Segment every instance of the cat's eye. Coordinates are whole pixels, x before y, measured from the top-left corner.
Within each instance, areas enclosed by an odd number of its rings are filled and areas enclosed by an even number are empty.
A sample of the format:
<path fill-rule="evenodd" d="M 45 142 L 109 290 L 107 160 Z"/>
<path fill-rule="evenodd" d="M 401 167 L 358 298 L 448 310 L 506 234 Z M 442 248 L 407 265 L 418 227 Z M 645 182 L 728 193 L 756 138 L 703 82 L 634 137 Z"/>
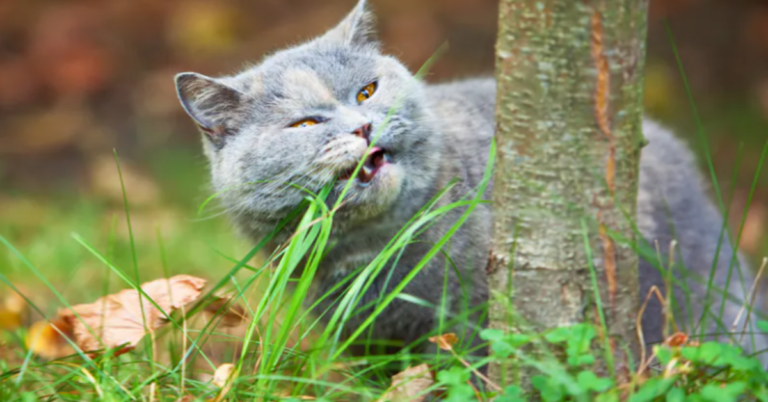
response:
<path fill-rule="evenodd" d="M 312 126 L 320 123 L 320 120 L 316 118 L 306 118 L 291 124 L 289 127 L 294 128 L 303 128 Z"/>
<path fill-rule="evenodd" d="M 360 90 L 357 95 L 356 99 L 358 103 L 361 103 L 366 100 L 370 98 L 375 92 L 377 88 L 377 82 L 372 82 L 367 85 Z"/>

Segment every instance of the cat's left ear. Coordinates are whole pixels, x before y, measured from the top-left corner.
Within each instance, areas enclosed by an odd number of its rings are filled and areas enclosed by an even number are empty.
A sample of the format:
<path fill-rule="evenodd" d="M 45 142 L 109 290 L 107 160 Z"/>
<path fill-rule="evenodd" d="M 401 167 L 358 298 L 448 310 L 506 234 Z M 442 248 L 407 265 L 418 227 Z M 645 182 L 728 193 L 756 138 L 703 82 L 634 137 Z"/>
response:
<path fill-rule="evenodd" d="M 319 38 L 320 41 L 325 41 L 343 45 L 354 46 L 360 46 L 376 42 L 373 26 L 374 22 L 374 15 L 366 8 L 366 0 L 360 0 L 350 13 L 336 26 Z"/>
<path fill-rule="evenodd" d="M 195 73 L 181 73 L 176 75 L 175 80 L 178 97 L 183 108 L 198 126 L 203 133 L 213 142 L 218 143 L 226 136 L 235 132 L 245 114 L 243 98 L 243 94 L 237 90 L 216 79 Z"/>

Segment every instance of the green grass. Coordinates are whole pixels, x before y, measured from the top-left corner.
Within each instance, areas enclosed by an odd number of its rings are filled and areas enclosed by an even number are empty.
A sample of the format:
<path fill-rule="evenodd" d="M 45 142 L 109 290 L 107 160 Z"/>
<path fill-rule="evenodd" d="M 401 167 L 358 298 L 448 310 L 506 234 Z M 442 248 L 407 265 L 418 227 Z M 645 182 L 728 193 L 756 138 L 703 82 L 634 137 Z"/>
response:
<path fill-rule="evenodd" d="M 594 360 L 608 352 L 590 324 L 538 334 L 518 334 L 514 336 L 488 330 L 482 334 L 494 351 L 486 360 L 473 360 L 464 349 L 457 348 L 456 357 L 444 352 L 439 358 L 403 353 L 389 356 L 371 355 L 360 361 L 344 353 L 353 342 L 366 341 L 366 327 L 386 305 L 396 299 L 424 303 L 401 292 L 430 258 L 446 246 L 453 232 L 449 231 L 391 294 L 383 295 L 364 325 L 348 338 L 341 337 L 341 325 L 358 311 L 358 298 L 390 261 L 396 261 L 402 248 L 415 240 L 421 230 L 455 207 L 467 207 L 465 218 L 481 200 L 475 196 L 440 207 L 436 199 L 426 205 L 393 239 L 379 257 L 347 278 L 348 287 L 325 326 L 314 316 L 302 309 L 313 276 L 327 245 L 334 212 L 323 201 L 325 194 L 308 194 L 304 208 L 296 212 L 300 228 L 287 247 L 275 255 L 253 259 L 260 246 L 252 247 L 237 239 L 225 219 L 199 219 L 197 208 L 204 200 L 163 201 L 162 206 L 130 207 L 130 188 L 122 210 L 117 209 L 119 200 L 62 201 L 53 207 L 28 197 L 16 199 L 16 209 L 34 211 L 32 221 L 4 221 L 0 239 L 5 245 L 0 255 L 7 269 L 2 270 L 2 279 L 19 286 L 39 313 L 33 320 L 53 317 L 57 308 L 94 300 L 101 295 L 136 286 L 139 282 L 182 273 L 199 275 L 210 280 L 213 288 L 224 288 L 242 303 L 253 319 L 238 334 L 220 330 L 212 323 L 195 323 L 195 308 L 188 309 L 186 322 L 181 314 L 171 314 L 171 325 L 144 340 L 135 351 L 116 357 L 111 351 L 91 357 L 79 351 L 70 357 L 49 361 L 32 356 L 24 344 L 25 328 L 4 334 L 5 347 L 0 362 L 0 400 L 94 400 L 117 401 L 140 400 L 175 401 L 185 396 L 192 400 L 213 400 L 222 391 L 208 379 L 218 365 L 227 362 L 235 363 L 235 373 L 224 400 L 288 400 L 292 397 L 315 395 L 330 400 L 375 401 L 388 387 L 391 373 L 426 360 L 438 370 L 437 383 L 429 389 L 443 388 L 452 398 L 476 397 L 467 381 L 473 369 L 494 360 L 511 360 L 540 372 L 533 386 L 547 400 L 589 400 L 618 397 L 613 374 L 602 376 L 591 371 Z M 632 401 L 648 400 L 671 393 L 721 396 L 722 390 L 709 388 L 712 383 L 735 384 L 733 390 L 765 396 L 765 372 L 756 369 L 755 362 L 720 344 L 708 344 L 705 357 L 692 349 L 659 349 L 659 360 L 668 364 L 677 356 L 688 356 L 702 374 L 697 377 L 659 376 L 640 386 Z M 134 225 L 155 209 L 180 215 L 171 233 L 161 225 L 149 225 L 150 230 L 129 230 L 127 215 Z M 512 401 L 521 389 L 511 384 L 504 391 Z M 298 280 L 290 275 L 301 267 L 303 273 Z M 558 358 L 562 346 L 568 358 L 565 362 Z M 455 317 L 440 317 L 446 327 Z M 713 362 L 714 356 L 726 355 L 726 360 Z M 470 369 L 459 363 L 462 359 L 470 362 Z"/>

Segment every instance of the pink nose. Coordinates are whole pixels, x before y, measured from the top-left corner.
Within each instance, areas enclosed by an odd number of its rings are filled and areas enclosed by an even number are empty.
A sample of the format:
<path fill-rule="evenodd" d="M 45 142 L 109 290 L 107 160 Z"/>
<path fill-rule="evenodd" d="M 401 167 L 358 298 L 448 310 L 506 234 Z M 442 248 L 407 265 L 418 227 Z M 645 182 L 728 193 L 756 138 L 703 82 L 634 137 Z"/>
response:
<path fill-rule="evenodd" d="M 369 123 L 366 124 L 353 131 L 352 134 L 353 134 L 362 138 L 369 142 L 370 142 L 370 136 L 372 128 L 372 125 Z"/>

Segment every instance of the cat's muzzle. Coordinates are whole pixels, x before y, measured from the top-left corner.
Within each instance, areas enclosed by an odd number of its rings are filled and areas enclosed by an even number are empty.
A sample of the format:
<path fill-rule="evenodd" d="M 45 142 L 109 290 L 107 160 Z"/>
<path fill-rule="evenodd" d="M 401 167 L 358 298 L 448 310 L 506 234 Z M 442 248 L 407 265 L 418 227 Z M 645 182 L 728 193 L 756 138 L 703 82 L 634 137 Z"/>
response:
<path fill-rule="evenodd" d="M 365 186 L 369 185 L 371 181 L 382 167 L 388 164 L 392 163 L 389 154 L 383 149 L 379 147 L 371 147 L 365 155 L 365 159 L 356 177 L 357 181 L 360 186 Z M 357 165 L 346 170 L 339 176 L 339 180 L 349 180 L 357 167 Z"/>

